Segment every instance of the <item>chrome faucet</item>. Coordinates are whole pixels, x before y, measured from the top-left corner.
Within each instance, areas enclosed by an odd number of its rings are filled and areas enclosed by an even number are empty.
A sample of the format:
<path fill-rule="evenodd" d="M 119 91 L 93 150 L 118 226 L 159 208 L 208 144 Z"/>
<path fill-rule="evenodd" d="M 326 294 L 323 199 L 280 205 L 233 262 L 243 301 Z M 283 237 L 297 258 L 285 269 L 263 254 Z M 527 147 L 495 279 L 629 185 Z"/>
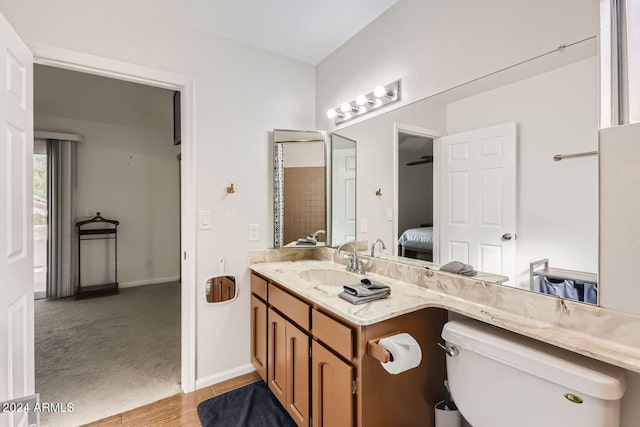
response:
<path fill-rule="evenodd" d="M 340 245 L 337 250 L 337 255 L 341 254 L 343 246 L 350 246 L 352 250 L 353 254 L 345 254 L 343 257 L 349 259 L 349 262 L 347 263 L 346 270 L 352 272 L 359 274 L 364 274 L 365 272 L 361 258 L 359 258 L 357 250 L 355 241 L 349 241 L 351 242 L 346 242 Z"/>
<path fill-rule="evenodd" d="M 376 244 L 380 243 L 381 245 L 381 250 L 385 250 L 386 248 L 386 247 L 383 241 L 379 238 L 378 237 L 373 243 L 371 247 L 371 257 L 375 257 L 375 250 Z"/>

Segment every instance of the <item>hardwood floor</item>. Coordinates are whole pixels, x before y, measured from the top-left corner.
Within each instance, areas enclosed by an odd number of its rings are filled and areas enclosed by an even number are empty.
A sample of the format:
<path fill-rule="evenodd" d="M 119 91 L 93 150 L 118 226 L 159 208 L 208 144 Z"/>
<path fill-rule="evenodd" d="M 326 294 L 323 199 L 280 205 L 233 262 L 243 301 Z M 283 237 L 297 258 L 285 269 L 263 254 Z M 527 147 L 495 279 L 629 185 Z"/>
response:
<path fill-rule="evenodd" d="M 107 427 L 124 426 L 174 426 L 178 427 L 201 426 L 197 413 L 197 407 L 199 403 L 210 398 L 241 387 L 261 379 L 255 371 L 214 385 L 203 388 L 187 394 L 178 394 L 144 406 L 85 425 L 87 427 L 103 426 Z"/>

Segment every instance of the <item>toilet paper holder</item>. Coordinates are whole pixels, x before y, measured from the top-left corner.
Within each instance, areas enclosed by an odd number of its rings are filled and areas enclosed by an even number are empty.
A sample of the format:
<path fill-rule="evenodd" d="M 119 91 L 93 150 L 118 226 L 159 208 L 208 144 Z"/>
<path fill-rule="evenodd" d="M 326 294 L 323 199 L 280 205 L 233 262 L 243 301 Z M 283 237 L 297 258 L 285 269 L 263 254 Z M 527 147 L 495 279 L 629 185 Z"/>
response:
<path fill-rule="evenodd" d="M 386 349 L 380 345 L 379 345 L 378 341 L 385 337 L 382 337 L 377 339 L 368 341 L 367 348 L 367 354 L 374 358 L 383 363 L 387 363 L 393 361 L 393 357 L 391 353 Z"/>

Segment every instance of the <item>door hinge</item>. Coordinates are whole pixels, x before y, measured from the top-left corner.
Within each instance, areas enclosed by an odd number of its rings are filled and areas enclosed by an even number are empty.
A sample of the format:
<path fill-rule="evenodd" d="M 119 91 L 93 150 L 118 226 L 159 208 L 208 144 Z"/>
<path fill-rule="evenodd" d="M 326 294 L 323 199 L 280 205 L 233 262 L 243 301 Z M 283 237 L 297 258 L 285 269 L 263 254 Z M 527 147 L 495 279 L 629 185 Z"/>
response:
<path fill-rule="evenodd" d="M 356 380 L 353 380 L 352 385 L 352 394 L 355 395 L 357 394 L 358 388 L 358 384 Z"/>

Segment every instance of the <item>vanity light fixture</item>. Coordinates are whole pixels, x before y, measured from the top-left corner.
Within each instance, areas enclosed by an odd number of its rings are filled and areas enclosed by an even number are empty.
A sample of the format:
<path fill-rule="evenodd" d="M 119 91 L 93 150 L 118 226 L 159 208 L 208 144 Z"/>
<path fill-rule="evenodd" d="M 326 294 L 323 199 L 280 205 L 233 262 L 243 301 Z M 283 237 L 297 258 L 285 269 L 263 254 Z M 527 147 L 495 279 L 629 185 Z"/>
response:
<path fill-rule="evenodd" d="M 358 106 L 364 106 L 365 104 L 374 105 L 375 103 L 375 101 L 371 99 L 366 96 L 361 94 L 357 96 L 355 101 Z"/>
<path fill-rule="evenodd" d="M 332 119 L 338 117 L 344 117 L 344 114 L 337 112 L 336 109 L 329 109 L 327 112 L 327 116 Z"/>
<path fill-rule="evenodd" d="M 376 86 L 374 90 L 367 94 L 361 94 L 356 97 L 355 101 L 348 102 L 344 102 L 337 108 L 332 108 L 327 111 L 327 117 L 334 120 L 334 124 L 339 124 L 377 109 L 381 107 L 400 100 L 400 79 L 389 84 Z"/>

